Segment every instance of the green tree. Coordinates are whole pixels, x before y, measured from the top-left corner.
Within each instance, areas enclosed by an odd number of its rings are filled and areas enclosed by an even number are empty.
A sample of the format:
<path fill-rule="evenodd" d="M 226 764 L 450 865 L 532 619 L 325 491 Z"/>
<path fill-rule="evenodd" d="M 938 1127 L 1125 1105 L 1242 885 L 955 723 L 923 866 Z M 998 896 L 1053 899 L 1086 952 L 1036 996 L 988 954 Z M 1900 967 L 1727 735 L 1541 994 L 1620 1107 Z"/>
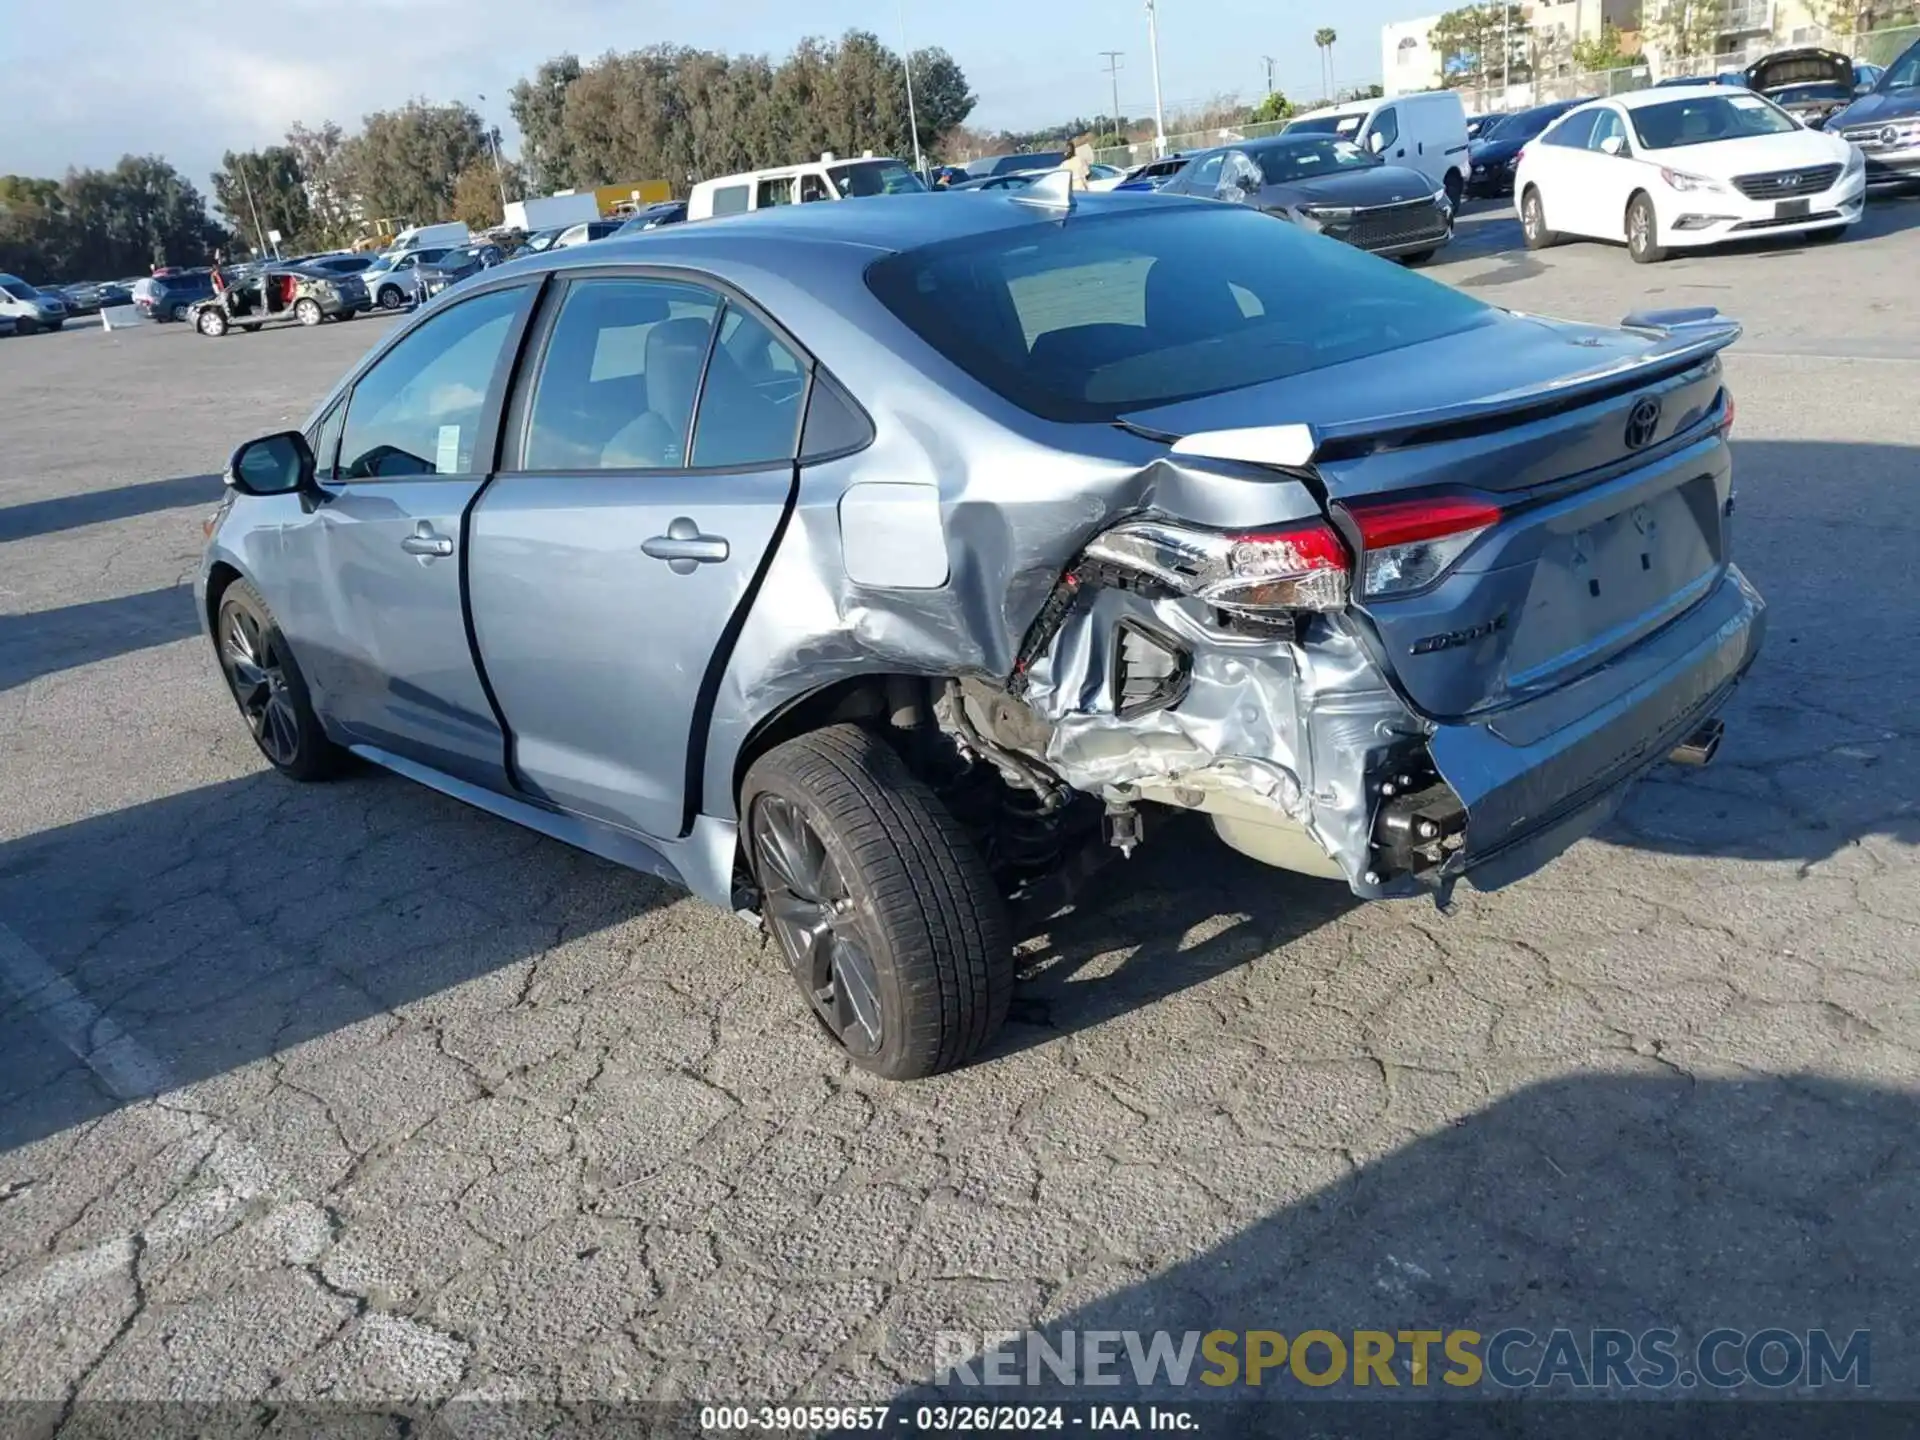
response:
<path fill-rule="evenodd" d="M 1650 2 L 1643 20 L 1643 33 L 1660 56 L 1663 69 L 1669 74 L 1686 73 L 1695 62 L 1719 54 L 1724 12 L 1723 0 L 1661 0 L 1657 7 Z"/>
<path fill-rule="evenodd" d="M 316 248 L 340 246 L 352 241 L 357 231 L 355 181 L 348 164 L 347 137 L 341 126 L 330 120 L 313 129 L 296 122 L 285 138 L 302 176 L 309 207 L 308 242 Z"/>
<path fill-rule="evenodd" d="M 1429 32 L 1428 46 L 1440 57 L 1443 84 L 1453 87 L 1485 88 L 1530 74 L 1529 41 L 1532 32 L 1522 7 L 1491 1 L 1467 5 L 1441 15 Z"/>
<path fill-rule="evenodd" d="M 125 156 L 112 170 L 72 170 L 62 182 L 29 177 L 0 178 L 0 269 L 50 283 L 141 274 L 158 263 L 200 264 L 228 237 L 208 216 L 203 198 L 172 166 L 159 157 Z"/>
<path fill-rule="evenodd" d="M 580 59 L 569 52 L 542 63 L 533 77 L 517 82 L 510 91 L 509 108 L 522 137 L 521 160 L 529 186 L 542 193 L 591 183 L 598 178 L 580 173 L 568 141 L 564 118 L 567 90 L 583 73 Z"/>
<path fill-rule="evenodd" d="M 400 108 L 367 115 L 361 132 L 342 143 L 339 156 L 365 219 L 390 218 L 421 224 L 448 219 L 452 215 L 455 184 L 463 171 L 489 153 L 487 133 L 478 114 L 465 104 L 434 105 L 417 99 Z"/>
<path fill-rule="evenodd" d="M 235 233 L 246 237 L 256 250 L 270 247 L 270 232 L 279 231 L 286 249 L 303 250 L 325 243 L 313 236 L 313 215 L 298 157 L 291 146 L 282 145 L 255 152 L 226 152 L 212 180 L 215 205 Z"/>
<path fill-rule="evenodd" d="M 1294 108 L 1283 93 L 1276 90 L 1267 94 L 1258 106 L 1254 108 L 1249 117 L 1249 123 L 1268 123 L 1281 121 L 1290 118 L 1294 112 Z"/>
<path fill-rule="evenodd" d="M 1570 49 L 1575 70 L 1586 72 L 1604 71 L 1621 68 L 1631 64 L 1636 57 L 1627 53 L 1622 47 L 1620 32 L 1613 25 L 1604 23 L 1598 38 L 1576 40 Z"/>
<path fill-rule="evenodd" d="M 1314 42 L 1322 57 L 1323 94 L 1334 94 L 1333 65 L 1333 47 L 1337 40 L 1337 31 L 1330 27 L 1321 27 L 1314 32 Z"/>

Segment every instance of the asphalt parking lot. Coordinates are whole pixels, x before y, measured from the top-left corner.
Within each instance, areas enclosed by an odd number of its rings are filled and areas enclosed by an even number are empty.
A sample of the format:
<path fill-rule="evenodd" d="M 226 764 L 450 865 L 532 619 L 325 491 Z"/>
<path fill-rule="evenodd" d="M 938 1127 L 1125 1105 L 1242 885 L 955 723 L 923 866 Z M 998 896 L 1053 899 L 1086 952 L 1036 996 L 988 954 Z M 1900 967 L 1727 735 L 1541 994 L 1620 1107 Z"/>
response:
<path fill-rule="evenodd" d="M 1502 306 L 1609 322 L 1640 306 L 1713 304 L 1749 323 L 1727 366 L 1737 394 L 1738 560 L 1773 604 L 1768 649 L 1731 708 L 1722 756 L 1706 771 L 1658 771 L 1616 824 L 1541 874 L 1498 894 L 1357 908 L 1339 887 L 1264 871 L 1207 842 L 1149 845 L 1028 951 L 1012 1022 L 985 1062 L 935 1082 L 893 1087 L 853 1071 L 821 1043 L 780 967 L 746 926 L 686 897 L 378 772 L 302 789 L 266 772 L 196 632 L 188 588 L 223 457 L 238 440 L 291 424 L 389 321 L 205 340 L 177 326 L 0 341 L 0 1398 L 46 1400 L 36 1424 L 95 1399 L 886 1399 L 927 1378 L 937 1330 L 1618 1327 L 1871 1330 L 1874 1392 L 1920 1397 L 1920 592 L 1914 581 L 1920 472 L 1920 202 L 1892 202 L 1838 246 L 1767 245 L 1645 268 L 1598 244 L 1527 254 L 1510 217 L 1476 206 L 1435 275 Z"/>

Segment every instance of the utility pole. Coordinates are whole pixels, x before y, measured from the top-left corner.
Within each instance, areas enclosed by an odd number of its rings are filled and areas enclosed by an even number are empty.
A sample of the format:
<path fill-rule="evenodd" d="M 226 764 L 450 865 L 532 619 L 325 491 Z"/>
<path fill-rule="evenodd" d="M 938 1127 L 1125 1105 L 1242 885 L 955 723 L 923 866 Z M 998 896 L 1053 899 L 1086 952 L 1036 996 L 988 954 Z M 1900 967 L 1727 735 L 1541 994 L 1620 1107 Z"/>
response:
<path fill-rule="evenodd" d="M 1159 158 L 1165 156 L 1166 142 L 1157 34 L 1156 0 L 1145 0 L 1148 22 L 1155 111 L 1155 157 Z"/>
<path fill-rule="evenodd" d="M 1265 69 L 1265 93 L 1270 97 L 1273 92 L 1273 70 L 1275 62 L 1272 56 L 1261 56 Z"/>
<path fill-rule="evenodd" d="M 1117 95 L 1117 71 L 1120 67 L 1119 62 L 1125 53 L 1115 50 L 1098 52 L 1106 59 L 1112 88 L 1112 105 L 1111 116 L 1116 144 L 1123 143 L 1120 128 L 1121 123 Z"/>
<path fill-rule="evenodd" d="M 1510 84 L 1511 39 L 1510 28 L 1512 5 L 1511 0 L 1503 0 L 1503 16 L 1502 39 L 1503 43 L 1502 92 L 1497 109 L 1503 111 L 1507 109 Z"/>
<path fill-rule="evenodd" d="M 503 224 L 505 219 L 507 199 L 504 181 L 504 171 L 500 148 L 498 128 L 488 125 L 488 135 L 496 171 L 496 180 L 502 211 Z M 484 107 L 487 97 L 481 93 L 478 97 Z M 482 116 L 484 124 L 484 110 Z"/>
<path fill-rule="evenodd" d="M 248 156 L 242 155 L 238 167 L 249 210 L 252 214 L 259 253 L 264 257 L 270 253 L 254 199 L 248 175 Z"/>
<path fill-rule="evenodd" d="M 901 0 L 899 10 L 900 26 L 903 48 L 903 65 L 905 74 L 909 121 L 912 137 L 915 170 L 925 184 L 927 174 L 918 133 L 911 64 L 911 52 L 907 38 L 905 0 Z"/>

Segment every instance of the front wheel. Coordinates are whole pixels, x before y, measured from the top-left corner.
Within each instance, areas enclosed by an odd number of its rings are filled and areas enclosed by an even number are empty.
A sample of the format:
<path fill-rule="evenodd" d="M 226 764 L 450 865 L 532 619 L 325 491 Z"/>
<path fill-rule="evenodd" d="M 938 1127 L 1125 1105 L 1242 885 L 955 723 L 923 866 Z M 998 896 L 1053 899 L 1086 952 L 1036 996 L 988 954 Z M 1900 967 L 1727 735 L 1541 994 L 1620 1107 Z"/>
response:
<path fill-rule="evenodd" d="M 319 303 L 310 297 L 303 297 L 294 304 L 294 315 L 300 324 L 311 327 L 319 325 L 324 317 Z"/>
<path fill-rule="evenodd" d="M 1666 258 L 1667 250 L 1659 243 L 1656 217 L 1651 199 L 1642 193 L 1635 195 L 1629 204 L 1626 216 L 1627 241 L 1631 258 L 1637 263 L 1645 264 L 1658 263 Z"/>
<path fill-rule="evenodd" d="M 226 317 L 219 309 L 209 308 L 201 311 L 197 317 L 196 326 L 201 334 L 211 337 L 222 337 L 229 329 Z"/>
<path fill-rule="evenodd" d="M 1554 245 L 1560 237 L 1546 226 L 1542 201 L 1537 188 L 1529 187 L 1523 196 L 1520 209 L 1524 243 L 1529 250 L 1540 250 Z"/>
<path fill-rule="evenodd" d="M 404 296 L 398 288 L 393 286 L 386 286 L 379 291 L 377 301 L 381 309 L 391 311 L 400 309 L 404 303 Z"/>
<path fill-rule="evenodd" d="M 301 782 L 328 779 L 342 768 L 346 753 L 328 739 L 312 707 L 307 687 L 284 637 L 261 596 L 248 581 L 237 579 L 222 593 L 214 631 L 221 668 L 242 715 L 261 753 L 277 771 Z"/>
<path fill-rule="evenodd" d="M 761 895 L 761 913 L 815 1016 L 857 1066 L 888 1079 L 913 1079 L 956 1068 L 978 1053 L 1003 1023 L 1012 994 L 1014 964 L 1005 906 L 979 853 L 957 821 L 879 737 L 854 725 L 837 725 L 788 740 L 757 759 L 747 774 L 740 803 L 748 858 Z"/>

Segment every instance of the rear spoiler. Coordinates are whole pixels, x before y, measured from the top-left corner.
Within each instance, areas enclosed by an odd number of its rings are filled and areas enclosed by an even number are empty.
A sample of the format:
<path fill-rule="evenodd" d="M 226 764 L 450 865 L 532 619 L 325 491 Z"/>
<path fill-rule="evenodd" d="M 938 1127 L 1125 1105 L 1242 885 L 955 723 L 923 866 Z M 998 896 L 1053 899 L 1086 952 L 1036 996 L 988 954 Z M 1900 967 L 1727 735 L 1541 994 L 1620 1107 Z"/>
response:
<path fill-rule="evenodd" d="M 1320 425 L 1300 423 L 1200 432 L 1169 439 L 1174 454 L 1293 468 L 1326 458 L 1330 446 L 1349 449 L 1354 441 L 1390 441 L 1419 432 L 1477 426 L 1517 417 L 1529 411 L 1560 411 L 1702 364 L 1740 338 L 1742 326 L 1711 307 L 1634 311 L 1621 321 L 1622 328 L 1646 335 L 1655 342 L 1638 355 L 1541 383 L 1449 406 Z"/>

